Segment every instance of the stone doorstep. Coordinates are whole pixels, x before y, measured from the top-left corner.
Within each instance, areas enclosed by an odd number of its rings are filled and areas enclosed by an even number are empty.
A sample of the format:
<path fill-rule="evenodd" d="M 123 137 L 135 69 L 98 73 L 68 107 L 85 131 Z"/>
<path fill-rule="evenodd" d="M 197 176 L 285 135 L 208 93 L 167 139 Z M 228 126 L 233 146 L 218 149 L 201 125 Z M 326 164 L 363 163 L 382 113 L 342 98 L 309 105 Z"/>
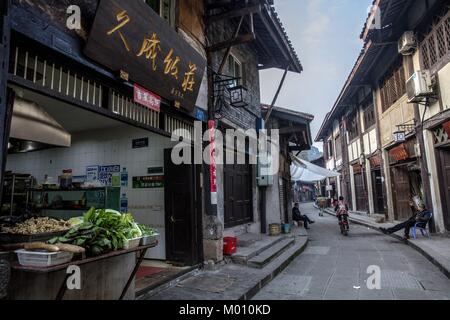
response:
<path fill-rule="evenodd" d="M 144 300 L 148 297 L 154 296 L 163 291 L 167 289 L 171 288 L 175 286 L 179 283 L 187 279 L 200 273 L 199 267 L 193 267 L 193 268 L 186 270 L 175 276 L 171 279 L 161 284 L 143 289 L 136 293 L 136 300 Z"/>
<path fill-rule="evenodd" d="M 261 253 L 247 261 L 247 265 L 250 267 L 253 267 L 261 269 L 263 268 L 274 259 L 283 253 L 288 247 L 292 246 L 295 242 L 295 238 L 287 238 L 277 243 Z"/>
<path fill-rule="evenodd" d="M 246 265 L 248 261 L 273 246 L 287 238 L 286 236 L 279 236 L 275 237 L 265 236 L 261 240 L 256 242 L 252 245 L 248 247 L 238 247 L 236 253 L 231 256 L 231 259 L 234 263 Z"/>
<path fill-rule="evenodd" d="M 406 243 L 421 254 L 437 267 L 438 267 L 441 272 L 450 279 L 450 260 L 441 255 L 427 246 L 428 248 L 421 247 L 420 245 L 412 240 L 407 240 Z M 388 224 L 378 224 L 378 225 L 374 222 L 370 223 L 361 219 L 350 217 L 350 220 L 355 223 L 379 231 L 379 226 L 386 227 Z M 396 239 L 405 242 L 404 238 L 398 234 L 392 234 L 388 235 Z M 326 208 L 325 212 L 331 215 L 335 216 L 334 212 Z"/>
<path fill-rule="evenodd" d="M 273 260 L 263 269 L 257 269 L 258 276 L 248 284 L 248 286 L 233 292 L 224 292 L 222 295 L 223 299 L 230 300 L 249 300 L 254 297 L 257 293 L 269 283 L 285 269 L 296 258 L 304 251 L 308 243 L 308 238 L 303 236 L 296 239 L 292 246 L 288 248 L 280 255 Z M 176 285 L 180 282 L 187 279 L 188 277 L 197 275 L 203 271 L 198 271 L 189 275 L 188 275 L 182 279 L 178 279 L 172 283 L 159 290 L 147 293 L 147 294 L 138 298 L 142 300 L 148 299 L 156 295 L 160 294 L 160 299 L 164 299 L 164 290 L 177 290 Z M 206 296 L 210 295 L 210 293 L 205 291 L 197 291 L 198 298 L 202 300 L 207 300 Z M 239 266 L 246 274 L 251 270 L 256 270 L 243 266 Z M 220 271 L 209 273 L 217 277 Z M 240 272 L 236 270 L 233 270 L 233 273 Z"/>

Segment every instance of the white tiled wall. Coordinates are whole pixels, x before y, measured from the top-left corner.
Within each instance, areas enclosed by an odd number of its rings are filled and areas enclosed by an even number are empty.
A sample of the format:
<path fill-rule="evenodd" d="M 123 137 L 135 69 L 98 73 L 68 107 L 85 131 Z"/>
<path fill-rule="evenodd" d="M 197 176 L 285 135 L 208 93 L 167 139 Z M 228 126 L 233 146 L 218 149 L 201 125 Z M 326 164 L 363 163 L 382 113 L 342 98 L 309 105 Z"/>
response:
<path fill-rule="evenodd" d="M 164 200 L 164 189 L 132 189 L 132 176 L 147 176 L 147 167 L 164 167 L 164 149 L 170 148 L 175 144 L 170 139 L 136 128 L 122 126 L 94 131 L 84 132 L 72 135 L 72 148 L 51 149 L 23 154 L 8 156 L 7 169 L 14 172 L 32 174 L 41 184 L 45 174 L 57 180 L 63 169 L 73 169 L 73 176 L 85 175 L 86 166 L 95 165 L 119 165 L 127 168 L 129 179 L 129 188 L 122 187 L 121 192 L 127 194 L 129 210 L 134 216 L 138 222 L 154 226 L 160 231 L 160 245 L 149 251 L 148 258 L 165 259 Z M 149 148 L 132 149 L 132 139 L 149 137 Z"/>

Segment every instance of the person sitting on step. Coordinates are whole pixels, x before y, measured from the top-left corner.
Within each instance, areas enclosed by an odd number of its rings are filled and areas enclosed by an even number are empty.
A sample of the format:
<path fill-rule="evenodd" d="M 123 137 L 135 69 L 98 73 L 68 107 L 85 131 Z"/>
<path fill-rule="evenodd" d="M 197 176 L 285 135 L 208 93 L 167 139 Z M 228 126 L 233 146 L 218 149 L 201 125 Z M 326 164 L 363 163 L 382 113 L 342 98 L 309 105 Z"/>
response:
<path fill-rule="evenodd" d="M 296 223 L 302 222 L 304 223 L 305 229 L 309 230 L 308 224 L 312 224 L 316 222 L 308 218 L 308 216 L 304 215 L 301 214 L 299 207 L 299 203 L 295 203 L 294 207 L 292 211 L 293 215 L 293 221 L 298 222 Z"/>

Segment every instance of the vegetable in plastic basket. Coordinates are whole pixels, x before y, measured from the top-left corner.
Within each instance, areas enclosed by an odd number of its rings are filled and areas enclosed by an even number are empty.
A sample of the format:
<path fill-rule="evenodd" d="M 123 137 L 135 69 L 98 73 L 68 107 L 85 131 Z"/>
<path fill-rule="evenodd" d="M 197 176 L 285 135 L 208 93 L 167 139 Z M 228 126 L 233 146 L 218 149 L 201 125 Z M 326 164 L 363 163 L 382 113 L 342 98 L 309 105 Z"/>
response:
<path fill-rule="evenodd" d="M 140 224 L 138 225 L 141 231 L 143 236 L 152 236 L 157 235 L 157 231 L 155 229 L 148 226 L 146 225 Z"/>
<path fill-rule="evenodd" d="M 140 237 L 143 233 L 135 222 L 131 214 L 122 214 L 114 210 L 96 209 L 92 208 L 83 215 L 83 223 L 76 226 L 62 237 L 54 238 L 48 242 L 52 244 L 57 243 L 68 243 L 86 248 L 87 254 L 91 256 L 95 256 L 100 255 L 112 250 L 117 250 L 123 248 L 127 240 Z"/>

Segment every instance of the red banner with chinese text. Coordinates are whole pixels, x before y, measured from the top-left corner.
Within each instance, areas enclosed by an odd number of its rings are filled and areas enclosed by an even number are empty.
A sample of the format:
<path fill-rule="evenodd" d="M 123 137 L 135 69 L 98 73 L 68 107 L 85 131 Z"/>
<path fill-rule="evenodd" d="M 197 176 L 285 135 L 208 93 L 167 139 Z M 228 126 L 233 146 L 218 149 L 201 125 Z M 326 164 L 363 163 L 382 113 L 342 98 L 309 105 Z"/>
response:
<path fill-rule="evenodd" d="M 209 121 L 208 122 L 209 133 L 210 153 L 210 181 L 211 203 L 213 204 L 217 204 L 217 181 L 216 179 L 217 175 L 217 171 L 215 159 L 216 146 L 215 141 L 215 121 L 211 120 Z"/>
<path fill-rule="evenodd" d="M 161 98 L 157 95 L 135 84 L 134 87 L 134 102 L 144 106 L 148 108 L 157 112 L 160 112 Z"/>

